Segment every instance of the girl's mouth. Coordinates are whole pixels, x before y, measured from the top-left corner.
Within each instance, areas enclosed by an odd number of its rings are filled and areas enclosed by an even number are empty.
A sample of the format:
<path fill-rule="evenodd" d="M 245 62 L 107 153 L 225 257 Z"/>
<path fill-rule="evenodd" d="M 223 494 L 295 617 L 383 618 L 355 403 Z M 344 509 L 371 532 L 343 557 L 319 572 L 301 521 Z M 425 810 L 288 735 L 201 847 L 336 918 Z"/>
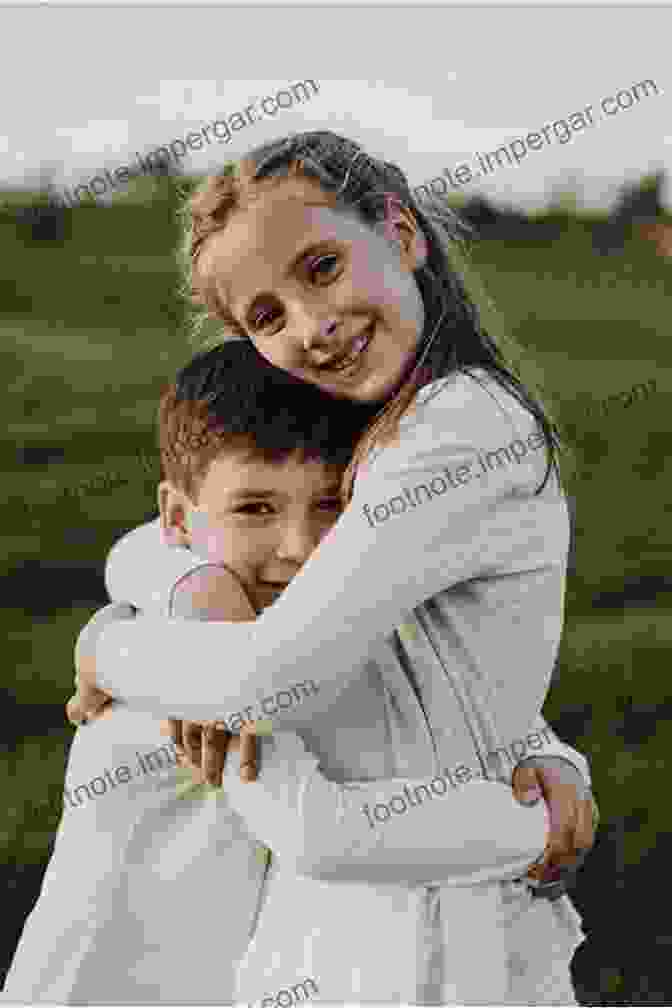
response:
<path fill-rule="evenodd" d="M 358 368 L 361 363 L 361 359 L 368 348 L 374 336 L 375 322 L 372 322 L 353 342 L 350 353 L 344 357 L 340 357 L 336 362 L 323 366 L 318 370 L 322 371 L 351 375 Z"/>

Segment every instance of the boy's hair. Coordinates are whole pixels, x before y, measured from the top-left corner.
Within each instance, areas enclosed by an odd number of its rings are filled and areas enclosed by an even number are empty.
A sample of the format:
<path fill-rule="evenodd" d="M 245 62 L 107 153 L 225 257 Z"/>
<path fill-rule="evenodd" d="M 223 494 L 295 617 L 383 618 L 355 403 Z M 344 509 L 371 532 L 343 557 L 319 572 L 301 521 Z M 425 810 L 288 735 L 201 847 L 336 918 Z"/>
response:
<path fill-rule="evenodd" d="M 220 321 L 229 333 L 247 338 L 220 299 L 211 278 L 199 266 L 200 253 L 211 234 L 225 229 L 231 213 L 287 178 L 306 178 L 319 183 L 328 206 L 355 213 L 366 226 L 373 227 L 385 214 L 387 196 L 411 211 L 428 245 L 428 258 L 414 273 L 424 303 L 426 320 L 419 346 L 418 363 L 391 400 L 378 409 L 356 448 L 343 483 L 344 502 L 350 498 L 356 468 L 376 444 L 385 444 L 396 435 L 401 417 L 411 407 L 420 387 L 457 371 L 478 379 L 473 370 L 481 367 L 529 411 L 543 430 L 549 461 L 546 477 L 536 493 L 542 491 L 553 468 L 558 476 L 557 451 L 563 446 L 557 426 L 542 402 L 532 373 L 524 382 L 519 376 L 522 354 L 509 334 L 500 334 L 497 343 L 483 325 L 480 311 L 467 288 L 467 282 L 478 291 L 482 309 L 489 312 L 488 328 L 498 320 L 466 256 L 466 238 L 473 230 L 445 203 L 432 196 L 423 201 L 412 191 L 404 173 L 395 165 L 369 155 L 357 144 L 331 131 L 309 131 L 262 144 L 237 163 L 226 166 L 218 175 L 208 177 L 180 209 L 185 237 L 178 253 L 184 280 L 182 290 L 196 310 L 192 318 L 193 333 L 198 335 L 210 319 Z"/>
<path fill-rule="evenodd" d="M 161 396 L 158 414 L 159 451 L 164 478 L 183 491 L 194 503 L 212 461 L 223 452 L 239 454 L 247 459 L 260 458 L 272 463 L 280 463 L 296 452 L 306 461 L 313 459 L 344 468 L 348 463 L 362 430 L 373 414 L 371 406 L 353 411 L 350 404 L 329 397 L 317 387 L 299 380 L 269 363 L 249 341 L 235 339 L 195 355 Z"/>

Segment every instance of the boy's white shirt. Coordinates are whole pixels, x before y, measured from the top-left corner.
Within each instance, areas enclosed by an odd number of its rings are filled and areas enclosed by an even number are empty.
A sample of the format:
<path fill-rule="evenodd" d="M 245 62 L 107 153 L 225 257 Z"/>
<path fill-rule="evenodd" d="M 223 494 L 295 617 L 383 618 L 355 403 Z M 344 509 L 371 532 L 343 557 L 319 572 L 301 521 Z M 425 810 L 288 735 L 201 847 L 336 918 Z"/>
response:
<path fill-rule="evenodd" d="M 120 706 L 110 716 L 77 729 L 69 754 L 65 783 L 69 791 L 37 903 L 27 918 L 1 996 L 2 1001 L 51 1004 L 186 1003 L 220 1004 L 234 998 L 236 960 L 245 952 L 265 871 L 258 854 L 259 845 L 223 796 L 217 800 L 177 795 L 176 768 L 169 763 L 170 744 L 155 717 Z M 213 876 L 217 886 L 218 899 L 213 899 Z M 106 769 L 116 786 L 105 781 Z M 96 778 L 88 794 L 82 789 Z M 151 753 L 150 761 L 137 759 Z"/>

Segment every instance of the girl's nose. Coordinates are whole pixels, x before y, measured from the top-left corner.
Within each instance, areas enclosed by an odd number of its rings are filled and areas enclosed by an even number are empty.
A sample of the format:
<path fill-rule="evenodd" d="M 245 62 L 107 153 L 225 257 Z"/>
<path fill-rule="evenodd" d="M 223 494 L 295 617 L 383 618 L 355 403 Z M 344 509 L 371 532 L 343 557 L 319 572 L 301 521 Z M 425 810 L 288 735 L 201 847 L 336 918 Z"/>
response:
<path fill-rule="evenodd" d="M 338 326 L 338 322 L 332 318 L 325 320 L 316 320 L 306 321 L 303 340 L 303 347 L 306 352 L 314 348 L 331 350 L 337 334 Z"/>

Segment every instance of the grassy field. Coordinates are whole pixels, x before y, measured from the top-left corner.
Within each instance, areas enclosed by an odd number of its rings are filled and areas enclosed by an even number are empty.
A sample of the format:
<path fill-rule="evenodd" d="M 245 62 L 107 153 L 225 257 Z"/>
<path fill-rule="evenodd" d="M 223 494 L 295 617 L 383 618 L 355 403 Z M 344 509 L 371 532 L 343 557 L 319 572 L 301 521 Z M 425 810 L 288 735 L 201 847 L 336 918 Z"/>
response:
<path fill-rule="evenodd" d="M 561 735 L 589 756 L 602 817 L 597 846 L 579 876 L 573 896 L 590 937 L 575 957 L 575 980 L 583 1004 L 669 1003 L 672 987 L 667 963 L 672 927 L 655 895 L 666 882 L 664 854 L 672 827 L 672 813 L 667 805 L 666 754 L 672 705 L 665 664 L 672 640 L 672 532 L 668 517 L 670 494 L 668 396 L 672 390 L 672 343 L 669 339 L 672 262 L 657 258 L 652 247 L 632 238 L 621 256 L 599 257 L 592 251 L 589 220 L 566 217 L 561 239 L 544 245 L 482 242 L 471 255 L 498 310 L 498 319 L 519 341 L 556 408 L 556 415 L 575 452 L 575 471 L 567 487 L 576 504 L 576 562 L 568 581 L 566 621 L 558 680 L 544 712 Z M 1 875 L 8 895 L 3 916 L 0 973 L 8 966 L 23 920 L 35 898 L 59 815 L 65 762 L 72 732 L 62 713 L 73 679 L 72 649 L 77 632 L 94 609 L 106 602 L 101 567 L 107 550 L 124 531 L 153 516 L 156 478 L 154 416 L 160 388 L 191 353 L 181 328 L 171 251 L 175 238 L 169 188 L 164 183 L 146 203 L 129 201 L 111 209 L 79 208 L 68 215 L 68 235 L 62 243 L 36 244 L 9 211 L 0 212 L 0 327 L 0 360 L 5 378 L 0 439 L 0 460 L 6 487 L 1 576 L 7 670 L 1 690 L 6 716 L 0 768 L 4 813 L 0 826 Z M 608 397 L 655 379 L 653 391 L 628 405 L 598 406 Z M 106 474 L 116 477 L 110 490 L 102 481 Z"/>

